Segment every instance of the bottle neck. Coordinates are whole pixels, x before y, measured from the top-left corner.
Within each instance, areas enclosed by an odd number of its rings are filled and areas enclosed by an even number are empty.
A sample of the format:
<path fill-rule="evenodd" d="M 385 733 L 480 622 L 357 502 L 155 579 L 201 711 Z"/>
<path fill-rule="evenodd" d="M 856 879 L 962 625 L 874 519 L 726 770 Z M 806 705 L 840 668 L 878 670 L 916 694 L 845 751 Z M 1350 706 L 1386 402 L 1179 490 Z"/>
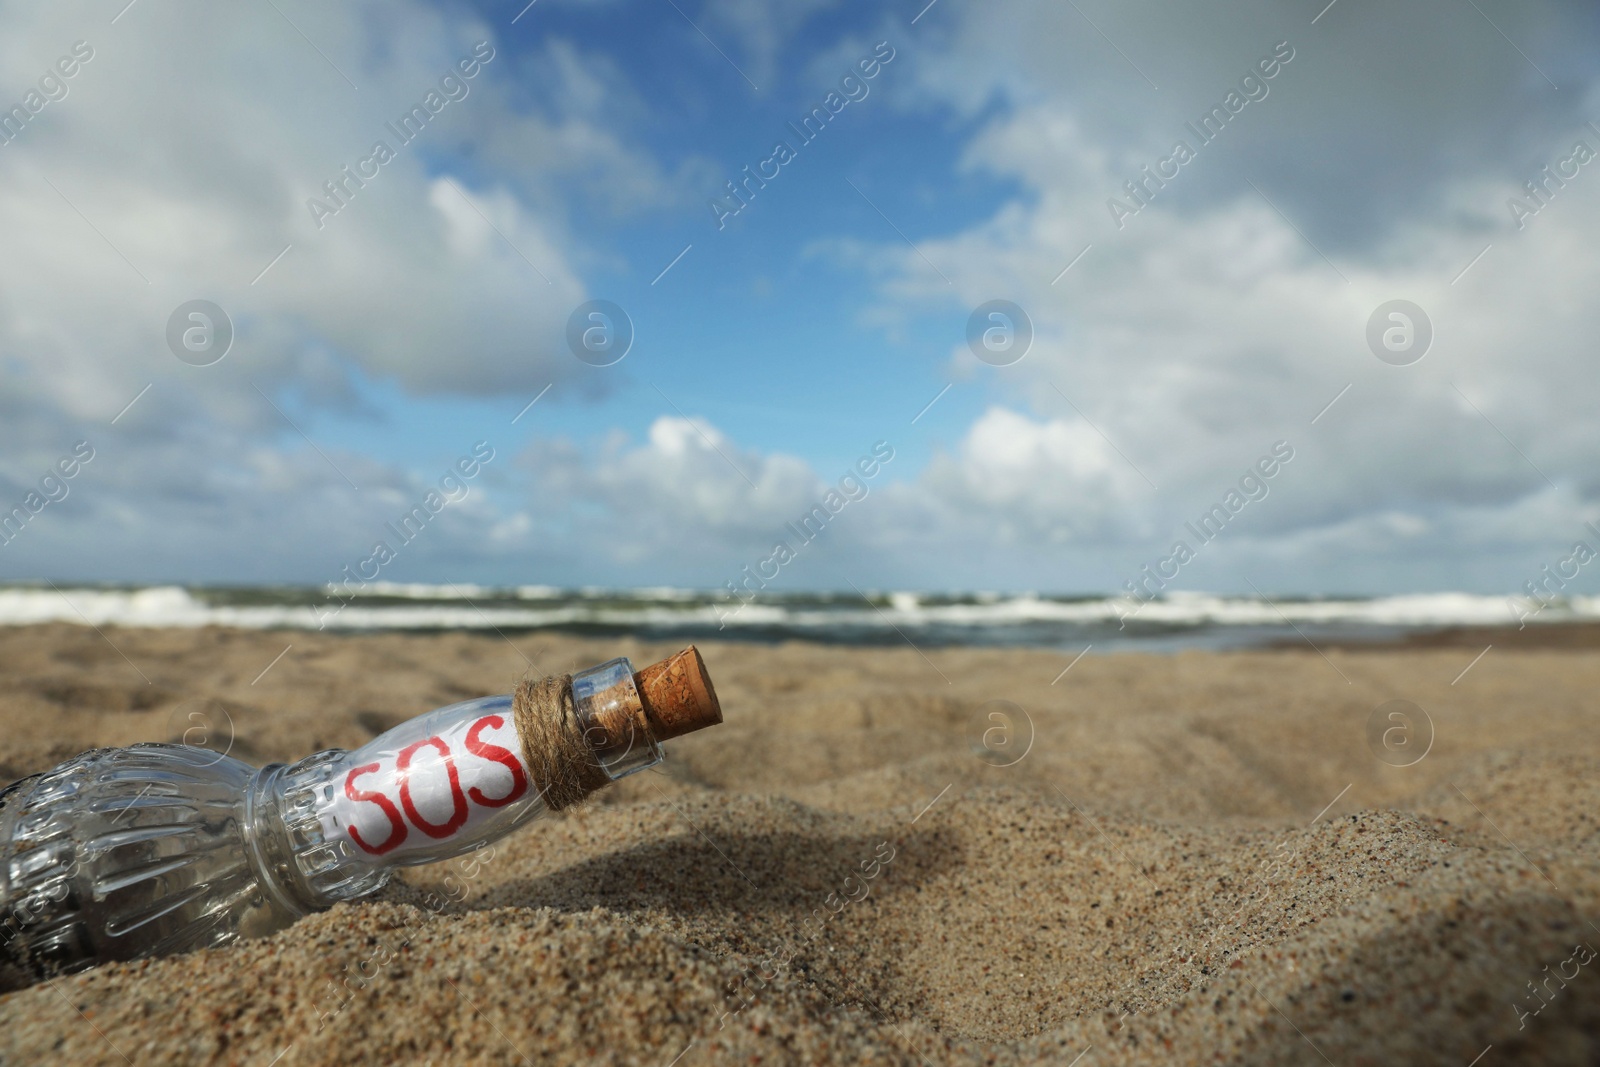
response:
<path fill-rule="evenodd" d="M 389 871 L 382 867 L 350 864 L 344 843 L 327 835 L 318 811 L 333 776 L 349 754 L 341 750 L 324 750 L 290 765 L 270 764 L 257 772 L 248 789 L 245 822 L 247 843 L 264 888 L 283 906 L 302 914 L 375 893 L 389 880 Z"/>
<path fill-rule="evenodd" d="M 615 658 L 572 676 L 572 697 L 576 721 L 592 757 L 612 782 L 661 762 L 664 757 L 654 726 L 645 712 L 630 662 L 625 658 Z"/>

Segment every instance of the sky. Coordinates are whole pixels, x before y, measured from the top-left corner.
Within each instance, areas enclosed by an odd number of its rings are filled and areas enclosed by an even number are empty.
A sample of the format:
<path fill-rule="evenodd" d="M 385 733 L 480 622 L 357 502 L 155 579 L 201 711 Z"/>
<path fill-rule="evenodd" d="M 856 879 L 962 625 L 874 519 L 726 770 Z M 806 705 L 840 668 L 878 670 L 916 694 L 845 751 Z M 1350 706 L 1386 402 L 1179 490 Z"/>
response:
<path fill-rule="evenodd" d="M 700 0 L 236 4 L 114 0 L 0 7 L 0 517 L 0 580 L 243 584 L 336 582 L 347 565 L 399 582 L 722 588 L 790 544 L 771 588 L 1120 592 L 1155 567 L 1164 589 L 1271 594 L 1514 593 L 1600 534 L 1600 390 L 1593 353 L 1600 320 L 1600 9 L 1520 0 L 971 3 Z M 802 545 L 792 525 L 820 507 L 824 532 Z M 1585 570 L 1569 591 L 1600 589 Z"/>

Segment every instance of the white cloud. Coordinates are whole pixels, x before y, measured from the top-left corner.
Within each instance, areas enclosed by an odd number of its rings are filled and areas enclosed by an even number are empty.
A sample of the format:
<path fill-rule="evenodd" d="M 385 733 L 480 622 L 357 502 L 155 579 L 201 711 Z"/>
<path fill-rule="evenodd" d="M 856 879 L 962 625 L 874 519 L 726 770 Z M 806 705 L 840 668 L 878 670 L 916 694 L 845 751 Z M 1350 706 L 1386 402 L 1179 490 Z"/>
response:
<path fill-rule="evenodd" d="M 837 6 L 838 0 L 709 0 L 701 13 L 709 30 L 716 35 L 729 34 L 738 42 L 739 67 L 759 85 L 770 86 L 776 75 L 781 53 L 806 23 L 820 12 Z"/>
<path fill-rule="evenodd" d="M 182 301 L 201 296 L 222 304 L 239 327 L 238 351 L 267 390 L 300 374 L 314 351 L 329 352 L 365 374 L 418 394 L 481 394 L 568 378 L 579 368 L 561 342 L 566 315 L 587 295 L 572 256 L 592 255 L 567 221 L 558 176 L 620 208 L 665 203 L 677 194 L 649 155 L 631 147 L 606 101 L 620 98 L 572 45 L 551 41 L 527 63 L 544 63 L 553 102 L 546 111 L 517 93 L 513 61 L 502 47 L 408 146 L 389 128 L 493 32 L 482 24 L 418 5 L 327 9 L 282 5 L 313 46 L 269 6 L 245 13 L 192 4 L 132 8 L 112 26 L 97 8 L 12 5 L 4 12 L 6 69 L 33 71 L 85 38 L 95 54 L 71 80 L 67 97 L 46 107 L 12 143 L 0 146 L 0 219 L 9 252 L 0 266 L 0 348 L 34 369 L 34 389 L 73 418 L 108 417 L 153 377 L 165 392 L 184 371 L 161 343 L 166 317 Z M 396 154 L 361 186 L 345 183 L 346 207 L 317 221 L 307 206 L 311 197 L 336 205 L 321 187 L 369 155 L 380 139 Z M 453 174 L 440 166 L 464 136 L 481 142 L 494 168 Z"/>
<path fill-rule="evenodd" d="M 1037 420 L 998 406 L 985 412 L 947 455 L 940 455 L 922 472 L 896 466 L 896 459 L 877 466 L 804 558 L 809 562 L 785 575 L 779 587 L 838 586 L 837 573 L 896 575 L 896 581 L 913 580 L 901 564 L 910 557 L 930 562 L 961 583 L 980 585 L 996 551 L 1033 566 L 1068 546 L 1087 543 L 1103 552 L 1105 537 L 1123 531 L 1132 516 L 1145 510 L 1141 481 L 1082 419 Z M 663 581 L 718 587 L 754 558 L 767 555 L 778 540 L 796 541 L 787 527 L 822 501 L 834 482 L 797 458 L 745 450 L 704 420 L 660 417 L 640 443 L 617 436 L 590 450 L 567 440 L 534 445 L 519 461 L 535 480 L 528 505 L 501 527 L 506 552 L 536 552 L 548 544 L 583 544 L 590 565 L 632 568 Z"/>
<path fill-rule="evenodd" d="M 1274 557 L 1289 586 L 1448 584 L 1505 581 L 1548 544 L 1567 541 L 1594 509 L 1600 430 L 1588 413 L 1595 400 L 1587 353 L 1600 326 L 1600 309 L 1584 296 L 1600 284 L 1600 252 L 1585 236 L 1600 227 L 1600 170 L 1582 173 L 1521 233 L 1511 225 L 1504 200 L 1519 189 L 1488 165 L 1429 175 L 1429 202 L 1362 242 L 1320 240 L 1316 216 L 1296 218 L 1295 203 L 1256 171 L 1273 205 L 1246 182 L 1259 157 L 1229 129 L 1119 230 L 1105 204 L 1153 153 L 1170 145 L 1158 109 L 1135 108 L 1137 139 L 1094 112 L 1106 80 L 1056 56 L 1027 58 L 1064 34 L 990 12 L 952 16 L 970 31 L 915 59 L 924 97 L 976 111 L 981 100 L 1007 99 L 971 136 L 964 163 L 1023 190 L 981 223 L 907 247 L 892 241 L 831 245 L 874 274 L 881 299 L 866 318 L 891 325 L 926 312 L 1008 298 L 1028 309 L 1038 334 L 1030 356 L 1012 368 L 988 369 L 954 339 L 948 372 L 967 387 L 987 388 L 1036 414 L 989 409 L 953 456 L 936 460 L 920 488 L 933 498 L 986 511 L 994 538 L 1035 545 L 1123 540 L 1124 569 L 1221 494 L 1276 440 L 1292 441 L 1299 457 L 1245 527 L 1218 544 L 1196 576 L 1234 589 L 1253 558 Z M 1403 369 L 1378 362 L 1364 341 L 1367 318 L 1382 301 L 1412 299 L 1431 315 L 1437 336 L 1423 362 Z M 1236 119 L 1304 128 L 1308 116 L 1285 91 Z M 1277 87 L 1345 79 L 1306 44 Z M 986 37 L 1001 34 L 1024 44 L 1017 65 L 978 62 Z M 1410 98 L 1394 83 L 1384 92 L 1415 114 L 1467 103 Z M 1172 45 L 1171 34 L 1152 30 L 1140 56 Z M 1586 131 L 1577 123 L 1550 142 L 1564 150 Z M 1511 81 L 1526 73 L 1515 58 L 1494 68 Z M 961 69 L 982 70 L 987 89 L 951 75 Z M 1072 508 L 1054 506 L 1046 485 L 1071 493 Z M 1352 389 L 1313 427 L 1311 419 L 1348 384 Z M 1451 281 L 1489 243 L 1494 248 L 1457 284 Z M 1038 551 L 1038 574 L 1051 574 L 1050 552 Z M 1065 277 L 1058 273 L 1087 246 L 1093 247 Z M 1222 47 L 1197 66 L 1216 67 Z M 1038 20 L 1080 18 L 1057 10 Z"/>
<path fill-rule="evenodd" d="M 741 448 L 704 420 L 662 416 L 652 422 L 645 442 L 636 445 L 617 435 L 589 452 L 568 441 L 536 443 L 521 460 L 533 479 L 528 508 L 517 518 L 531 545 L 548 535 L 582 545 L 597 558 L 628 565 L 645 560 L 711 581 L 730 556 L 757 546 L 765 549 L 785 521 L 796 518 L 822 495 L 821 479 L 801 460 L 780 454 L 766 456 Z"/>
<path fill-rule="evenodd" d="M 1009 546 L 1043 547 L 1094 541 L 1135 530 L 1147 509 L 1144 483 L 1098 432 L 1080 418 L 1037 421 L 1013 410 L 992 406 L 971 426 L 953 454 L 936 456 L 916 488 L 946 513 L 944 523 L 956 528 L 966 518 L 978 518 L 994 538 Z"/>
<path fill-rule="evenodd" d="M 1600 490 L 1592 365 L 1600 271 L 1600 170 L 1587 169 L 1520 233 L 1504 211 L 1512 170 L 1583 134 L 1566 99 L 1517 125 L 1541 84 L 1469 11 L 1406 48 L 1331 13 L 1272 91 L 1120 230 L 1105 203 L 1281 35 L 1274 28 L 1298 6 L 1239 3 L 1149 24 L 1140 13 L 1085 8 L 1164 84 L 1154 93 L 1072 8 L 934 8 L 874 102 L 971 122 L 964 172 L 1020 190 L 982 222 L 918 244 L 829 241 L 878 282 L 870 320 L 893 325 L 1006 297 L 1030 310 L 1038 338 L 1021 364 L 990 369 L 952 337 L 945 358 L 959 390 L 986 390 L 982 413 L 920 471 L 892 465 L 819 546 L 892 584 L 1113 588 L 1281 438 L 1298 453 L 1262 502 L 1185 577 L 1236 589 L 1243 565 L 1275 567 L 1286 585 L 1516 585 L 1549 545 L 1566 542 Z M 305 204 L 492 31 L 475 19 L 416 5 L 281 8 L 223 9 L 197 4 L 135 5 L 113 24 L 98 7 L 5 5 L 0 69 L 23 73 L 0 97 L 20 101 L 34 75 L 81 38 L 96 55 L 0 156 L 0 320 L 2 489 L 12 498 L 82 435 L 102 450 L 43 535 L 5 548 L 16 573 L 107 566 L 130 578 L 188 573 L 284 577 L 345 558 L 419 490 L 393 463 L 335 448 L 306 450 L 262 396 L 293 391 L 297 412 L 354 411 L 357 376 L 419 396 L 531 394 L 583 371 L 560 341 L 587 270 L 607 256 L 575 221 L 594 208 L 618 218 L 689 202 L 706 184 L 693 155 L 674 174 L 629 136 L 650 114 L 613 60 L 553 38 L 514 61 L 506 50 L 319 230 Z M 592 578 L 720 584 L 821 497 L 831 478 L 795 456 L 746 448 L 700 418 L 659 417 L 642 440 L 545 441 L 496 461 L 479 496 L 446 517 L 409 558 Z M 714 3 L 703 11 L 708 32 L 729 34 L 759 82 L 784 63 L 783 46 L 826 2 L 783 9 Z M 233 354 L 213 368 L 187 368 L 165 350 L 167 314 L 194 296 L 221 302 L 239 328 Z M 1437 327 L 1433 351 L 1413 368 L 1379 364 L 1362 338 L 1372 308 L 1396 296 L 1421 303 Z M 1553 50 L 1558 19 L 1539 15 L 1519 28 Z M 1571 56 L 1551 66 L 1568 85 L 1593 74 Z M 1444 62 L 1452 47 L 1477 57 L 1470 79 Z M 153 386 L 113 431 L 108 420 L 147 385 Z M 797 570 L 783 580 L 832 586 L 831 576 Z M 1337 59 L 1368 56 L 1370 85 Z M 1457 284 L 1450 280 L 1490 242 L 1494 248 Z M 106 559 L 107 528 L 128 557 Z M 1245 183 L 1255 178 L 1293 224 Z M 1361 125 L 1374 100 L 1393 111 Z"/>
<path fill-rule="evenodd" d="M 586 371 L 564 348 L 565 318 L 587 294 L 580 270 L 600 254 L 569 221 L 563 181 L 623 212 L 666 203 L 682 193 L 627 136 L 630 105 L 607 66 L 568 44 L 549 40 L 518 69 L 493 30 L 473 16 L 414 3 L 328 7 L 288 3 L 240 9 L 184 3 L 133 6 L 116 19 L 96 5 L 0 5 L 0 68 L 34 79 L 81 40 L 93 54 L 0 153 L 0 358 L 6 370 L 0 487 L 15 496 L 77 439 L 88 437 L 100 452 L 50 531 L 6 547 L 13 572 L 304 576 L 381 524 L 387 507 L 416 494 L 411 478 L 391 462 L 329 446 L 312 452 L 263 396 L 288 406 L 303 423 L 325 412 L 364 418 L 355 378 L 422 396 L 528 394 Z M 237 329 L 229 357 L 206 369 L 184 365 L 167 350 L 165 327 L 174 307 L 197 297 L 220 303 Z M 390 129 L 484 41 L 498 49 L 407 145 Z M 382 139 L 395 157 L 344 191 L 345 206 L 316 222 L 307 199 L 337 205 L 322 186 L 369 155 Z M 489 165 L 451 163 L 464 139 L 485 150 Z M 30 82 L 19 77 L 0 85 L 0 101 L 22 101 Z M 111 560 L 103 549 L 111 530 L 124 551 Z"/>

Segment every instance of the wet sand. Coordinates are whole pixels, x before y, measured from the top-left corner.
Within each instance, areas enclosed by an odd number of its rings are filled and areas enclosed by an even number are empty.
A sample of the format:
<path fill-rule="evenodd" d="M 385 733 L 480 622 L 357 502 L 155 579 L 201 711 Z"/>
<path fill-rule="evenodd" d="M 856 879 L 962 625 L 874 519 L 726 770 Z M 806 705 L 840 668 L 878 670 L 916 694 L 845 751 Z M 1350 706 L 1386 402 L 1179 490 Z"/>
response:
<path fill-rule="evenodd" d="M 712 1063 L 1417 1064 L 1595 1063 L 1600 1057 L 1600 961 L 1582 963 L 1574 945 L 1600 945 L 1600 647 L 1484 647 L 1463 641 L 1411 647 L 1083 657 L 1041 651 L 872 649 L 702 644 L 727 717 L 724 725 L 671 743 L 665 768 L 626 780 L 577 812 L 533 823 L 468 872 L 452 865 L 414 870 L 380 899 L 310 917 L 272 938 L 176 958 L 104 967 L 0 998 L 0 1060 L 6 1063 L 626 1063 L 686 1067 Z M 292 760 L 323 746 L 356 747 L 395 722 L 446 703 L 510 689 L 523 674 L 573 670 L 622 653 L 641 665 L 676 647 L 539 634 L 333 636 L 295 632 L 105 630 L 62 625 L 0 630 L 5 779 L 38 771 L 91 746 L 178 739 L 198 710 L 246 761 Z M 1392 699 L 1414 702 L 1400 734 L 1384 712 L 1369 745 L 1369 718 Z M 441 913 L 421 903 L 449 875 L 466 899 Z"/>

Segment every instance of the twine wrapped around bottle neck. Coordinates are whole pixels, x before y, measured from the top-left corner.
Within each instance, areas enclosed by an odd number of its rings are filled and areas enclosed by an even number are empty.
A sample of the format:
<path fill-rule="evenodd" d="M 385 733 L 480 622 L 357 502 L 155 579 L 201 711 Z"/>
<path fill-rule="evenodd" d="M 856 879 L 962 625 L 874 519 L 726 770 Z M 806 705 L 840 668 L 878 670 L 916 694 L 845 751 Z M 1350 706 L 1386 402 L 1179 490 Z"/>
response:
<path fill-rule="evenodd" d="M 552 811 L 559 811 L 579 803 L 611 780 L 586 740 L 584 727 L 578 719 L 573 697 L 571 674 L 520 682 L 514 694 L 513 713 L 532 781 L 541 792 L 545 806 Z"/>

